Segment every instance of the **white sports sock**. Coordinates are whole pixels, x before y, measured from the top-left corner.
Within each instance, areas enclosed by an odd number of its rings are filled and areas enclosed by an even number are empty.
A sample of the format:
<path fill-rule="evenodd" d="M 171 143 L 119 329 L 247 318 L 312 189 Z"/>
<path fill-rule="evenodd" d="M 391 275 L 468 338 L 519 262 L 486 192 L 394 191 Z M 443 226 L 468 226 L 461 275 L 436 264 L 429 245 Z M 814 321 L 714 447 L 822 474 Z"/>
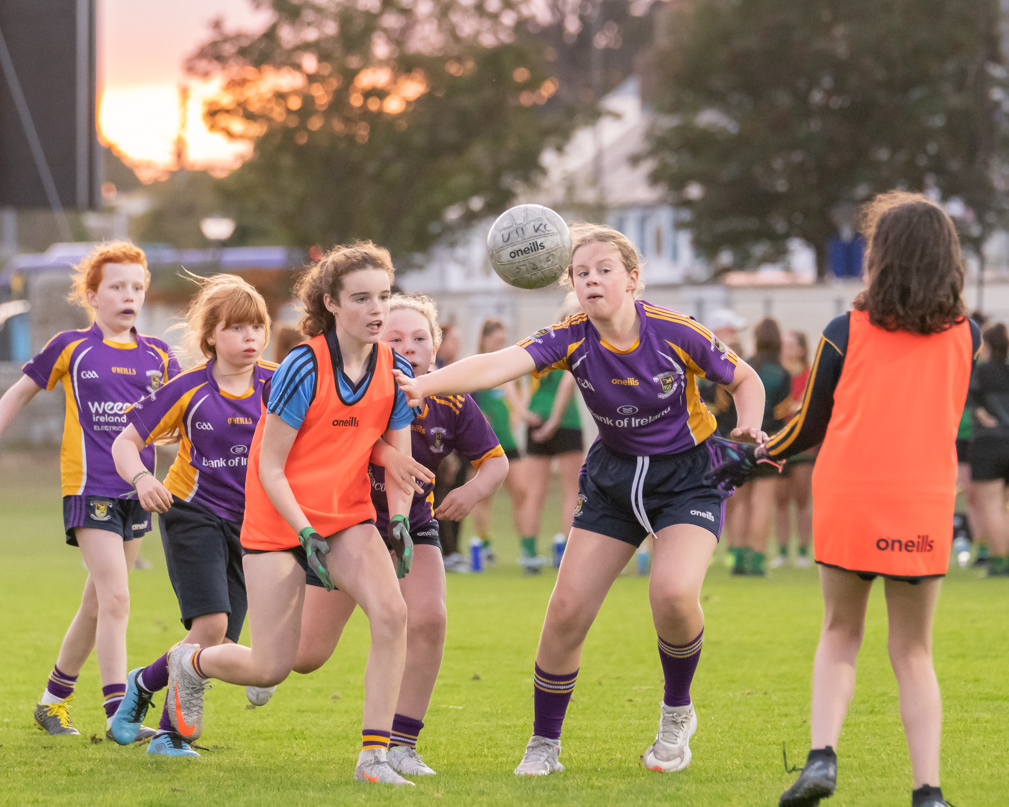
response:
<path fill-rule="evenodd" d="M 47 687 L 43 693 L 38 702 L 45 705 L 50 705 L 59 703 L 63 700 L 49 692 Z"/>

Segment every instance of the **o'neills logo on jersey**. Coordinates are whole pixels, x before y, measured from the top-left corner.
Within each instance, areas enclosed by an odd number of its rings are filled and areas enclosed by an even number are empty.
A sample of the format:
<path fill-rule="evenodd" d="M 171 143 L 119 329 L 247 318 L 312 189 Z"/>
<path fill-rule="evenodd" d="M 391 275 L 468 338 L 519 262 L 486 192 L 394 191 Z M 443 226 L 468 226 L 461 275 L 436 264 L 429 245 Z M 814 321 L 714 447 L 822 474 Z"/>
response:
<path fill-rule="evenodd" d="M 111 369 L 113 374 L 132 375 L 136 375 L 136 370 L 132 368 L 118 367 L 113 366 Z"/>
<path fill-rule="evenodd" d="M 915 553 L 931 552 L 934 547 L 934 541 L 926 534 L 922 534 L 917 536 L 915 540 L 905 540 L 905 541 L 882 538 L 878 539 L 876 543 L 876 548 L 880 551 L 902 552 Z"/>
<path fill-rule="evenodd" d="M 336 427 L 359 427 L 359 422 L 355 415 L 345 419 L 334 419 L 331 424 Z"/>
<path fill-rule="evenodd" d="M 534 242 L 524 248 L 512 250 L 509 254 L 509 257 L 513 259 L 518 257 L 537 253 L 546 249 L 544 242 Z"/>
<path fill-rule="evenodd" d="M 629 377 L 625 379 L 612 379 L 612 384 L 616 385 L 631 386 L 639 386 L 640 382 L 636 379 L 632 377 Z"/>
<path fill-rule="evenodd" d="M 237 417 L 228 417 L 228 425 L 254 425 L 253 418 L 236 416 Z"/>

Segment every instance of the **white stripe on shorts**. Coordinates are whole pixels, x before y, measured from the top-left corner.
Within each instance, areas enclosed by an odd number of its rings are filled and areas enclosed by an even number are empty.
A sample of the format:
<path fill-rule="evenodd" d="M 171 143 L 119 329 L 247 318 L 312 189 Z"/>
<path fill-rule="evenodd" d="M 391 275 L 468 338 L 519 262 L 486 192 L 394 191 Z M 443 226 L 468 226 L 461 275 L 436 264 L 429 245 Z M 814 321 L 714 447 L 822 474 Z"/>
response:
<path fill-rule="evenodd" d="M 643 499 L 643 490 L 650 461 L 648 456 L 636 458 L 637 464 L 631 491 L 631 503 L 633 511 L 640 525 L 650 534 L 654 534 L 653 530 L 647 515 Z"/>

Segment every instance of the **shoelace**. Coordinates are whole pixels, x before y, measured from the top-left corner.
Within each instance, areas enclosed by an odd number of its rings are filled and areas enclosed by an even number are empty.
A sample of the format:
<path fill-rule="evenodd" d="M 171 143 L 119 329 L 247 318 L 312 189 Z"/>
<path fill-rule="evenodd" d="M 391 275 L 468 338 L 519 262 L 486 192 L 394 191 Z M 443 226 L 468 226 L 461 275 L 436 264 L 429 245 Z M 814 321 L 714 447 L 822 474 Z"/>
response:
<path fill-rule="evenodd" d="M 689 714 L 678 714 L 680 713 L 668 714 L 664 713 L 660 722 L 659 737 L 660 741 L 674 745 L 678 745 L 689 724 Z"/>
<path fill-rule="evenodd" d="M 69 697 L 55 704 L 47 704 L 47 716 L 56 716 L 62 728 L 67 728 L 71 727 L 68 711 L 69 704 L 75 696 L 71 695 Z"/>
<path fill-rule="evenodd" d="M 153 693 L 144 694 L 147 692 L 137 685 L 137 696 L 133 702 L 129 715 L 129 722 L 134 723 L 139 723 L 150 704 Z"/>

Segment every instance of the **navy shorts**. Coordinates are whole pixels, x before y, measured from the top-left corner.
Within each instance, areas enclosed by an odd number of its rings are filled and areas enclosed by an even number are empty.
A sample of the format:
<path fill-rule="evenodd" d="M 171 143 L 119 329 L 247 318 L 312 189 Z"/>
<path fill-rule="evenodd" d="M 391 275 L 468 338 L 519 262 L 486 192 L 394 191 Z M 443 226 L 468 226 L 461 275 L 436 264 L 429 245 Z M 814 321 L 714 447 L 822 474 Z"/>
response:
<path fill-rule="evenodd" d="M 150 514 L 142 508 L 138 500 L 86 495 L 63 497 L 63 516 L 67 545 L 78 546 L 75 534 L 76 528 L 91 528 L 115 533 L 127 541 L 140 538 L 151 529 Z"/>
<path fill-rule="evenodd" d="M 160 517 L 162 539 L 168 571 L 181 611 L 181 620 L 188 631 L 194 619 L 211 614 L 228 613 L 227 639 L 238 643 L 248 608 L 240 539 L 241 525 L 173 496 L 173 506 Z"/>
<path fill-rule="evenodd" d="M 718 540 L 724 521 L 724 503 L 727 495 L 701 481 L 711 462 L 711 452 L 704 443 L 680 453 L 647 457 L 635 457 L 614 452 L 598 440 L 591 446 L 579 477 L 579 492 L 572 526 L 639 546 L 649 533 L 657 533 L 666 527 L 679 524 L 692 524 L 709 530 Z"/>
<path fill-rule="evenodd" d="M 571 428 L 558 428 L 550 438 L 543 442 L 536 442 L 531 436 L 536 427 L 529 426 L 527 430 L 527 436 L 526 451 L 529 456 L 554 456 L 574 452 L 582 453 L 585 449 L 581 429 Z"/>

